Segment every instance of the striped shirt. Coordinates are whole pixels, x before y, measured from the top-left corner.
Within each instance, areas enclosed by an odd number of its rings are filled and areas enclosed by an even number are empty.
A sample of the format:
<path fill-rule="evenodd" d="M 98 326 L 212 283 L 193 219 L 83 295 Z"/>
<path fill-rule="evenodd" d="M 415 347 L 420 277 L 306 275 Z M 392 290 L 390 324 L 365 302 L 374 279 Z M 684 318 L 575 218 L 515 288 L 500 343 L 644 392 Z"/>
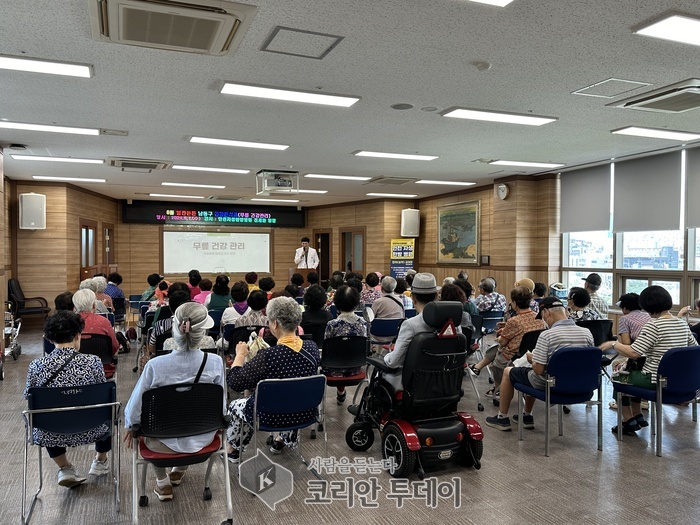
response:
<path fill-rule="evenodd" d="M 554 323 L 551 328 L 541 333 L 537 341 L 535 348 L 532 353 L 533 357 L 533 362 L 546 366 L 554 353 L 561 348 L 575 346 L 594 346 L 594 341 L 590 330 L 577 326 L 573 320 L 569 319 L 565 319 Z M 528 372 L 528 378 L 532 387 L 544 390 L 546 385 L 545 376 L 536 374 L 533 369 Z"/>
<path fill-rule="evenodd" d="M 595 291 L 590 293 L 591 300 L 590 307 L 598 313 L 600 319 L 608 319 L 608 306 L 605 300 L 600 297 Z"/>
<path fill-rule="evenodd" d="M 637 338 L 631 346 L 634 351 L 647 358 L 643 368 L 643 372 L 652 375 L 652 382 L 656 382 L 657 371 L 659 363 L 665 352 L 672 348 L 690 346 L 697 344 L 685 321 L 674 316 L 669 318 L 663 317 L 652 319 L 646 323 Z"/>
<path fill-rule="evenodd" d="M 622 316 L 618 320 L 618 335 L 623 334 L 629 334 L 632 343 L 636 340 L 645 324 L 651 320 L 651 318 L 648 313 L 640 310 L 634 310 L 627 314 Z"/>

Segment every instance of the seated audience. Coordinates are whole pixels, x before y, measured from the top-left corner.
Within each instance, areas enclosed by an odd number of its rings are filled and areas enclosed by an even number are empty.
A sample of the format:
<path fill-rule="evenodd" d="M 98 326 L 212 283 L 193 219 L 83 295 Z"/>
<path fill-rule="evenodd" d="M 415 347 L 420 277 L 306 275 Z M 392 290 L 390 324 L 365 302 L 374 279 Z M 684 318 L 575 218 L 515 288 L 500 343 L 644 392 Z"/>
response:
<path fill-rule="evenodd" d="M 323 335 L 326 325 L 333 317 L 330 311 L 325 309 L 327 294 L 319 284 L 313 284 L 308 287 L 304 296 L 304 309 L 301 324 L 305 333 L 313 336 L 317 346 L 322 347 L 323 341 Z"/>
<path fill-rule="evenodd" d="M 245 274 L 244 279 L 249 289 L 249 292 L 259 289 L 258 283 L 258 274 L 255 272 L 249 272 Z"/>
<path fill-rule="evenodd" d="M 290 279 L 290 283 L 298 287 L 297 297 L 302 297 L 305 291 L 304 284 L 305 280 L 302 274 L 298 273 L 294 273 Z"/>
<path fill-rule="evenodd" d="M 95 313 L 96 302 L 95 294 L 91 290 L 85 289 L 77 291 L 72 298 L 76 313 L 80 315 L 84 322 L 83 335 L 94 334 L 105 335 L 110 338 L 112 347 L 113 355 L 117 354 L 119 350 L 119 343 L 116 338 L 114 330 L 107 318 L 101 315 Z M 114 375 L 115 369 L 115 364 L 104 364 L 104 372 L 106 377 L 110 378 Z"/>
<path fill-rule="evenodd" d="M 626 378 L 626 383 L 649 389 L 655 389 L 659 364 L 664 354 L 670 349 L 675 347 L 694 346 L 696 342 L 686 323 L 670 313 L 673 303 L 671 295 L 663 287 L 654 285 L 644 289 L 639 296 L 639 306 L 652 317 L 642 328 L 637 338 L 630 344 L 614 341 L 605 342 L 599 347 L 603 350 L 613 349 L 623 356 L 634 359 L 644 356 L 646 359 L 641 370 L 632 370 Z M 629 396 L 622 396 L 622 431 L 626 434 L 632 434 L 648 424 L 641 412 L 641 407 L 636 402 L 633 410 Z M 613 433 L 617 433 L 617 426 L 612 429 Z"/>
<path fill-rule="evenodd" d="M 371 272 L 366 275 L 362 293 L 361 294 L 361 303 L 364 305 L 372 305 L 375 301 L 381 297 L 381 293 L 376 288 L 380 281 L 378 276 L 375 272 Z"/>
<path fill-rule="evenodd" d="M 678 314 L 678 318 L 685 318 L 687 322 L 693 309 L 689 306 L 681 308 Z M 700 323 L 696 323 L 690 327 L 691 333 L 693 333 L 697 341 L 700 343 Z M 694 302 L 695 308 L 695 315 L 700 316 L 700 298 Z"/>
<path fill-rule="evenodd" d="M 80 316 L 70 311 L 61 310 L 46 319 L 44 330 L 45 337 L 55 345 L 55 349 L 43 357 L 34 360 L 29 364 L 24 395 L 26 399 L 30 388 L 39 387 L 72 387 L 102 383 L 106 380 L 101 361 L 97 356 L 79 353 L 84 322 Z M 109 473 L 107 454 L 111 448 L 108 424 L 102 424 L 87 432 L 79 434 L 56 434 L 33 428 L 32 440 L 35 444 L 45 447 L 49 456 L 59 468 L 57 475 L 57 481 L 60 486 L 71 488 L 86 482 L 86 477 L 78 474 L 66 455 L 66 447 L 75 447 L 94 442 L 96 454 L 89 471 L 90 475 L 101 476 Z"/>
<path fill-rule="evenodd" d="M 467 301 L 466 296 L 462 289 L 455 284 L 447 284 L 440 289 L 439 298 L 440 301 L 455 301 L 460 302 L 463 306 Z M 471 315 L 463 308 L 462 320 L 460 324 L 463 332 L 465 330 L 474 331 L 474 327 L 471 320 Z"/>
<path fill-rule="evenodd" d="M 124 441 L 129 449 L 134 446 L 130 429 L 135 424 L 140 423 L 143 393 L 149 390 L 173 384 L 193 383 L 200 369 L 204 364 L 199 382 L 219 384 L 226 392 L 225 368 L 222 360 L 218 355 L 205 353 L 201 351 L 203 341 L 209 328 L 213 327 L 214 322 L 203 305 L 193 302 L 187 302 L 176 309 L 173 319 L 173 336 L 175 347 L 172 353 L 148 361 L 129 399 L 124 412 L 126 430 L 124 434 Z M 158 453 L 187 454 L 194 453 L 209 445 L 214 439 L 216 431 L 204 434 L 167 439 L 145 438 L 145 446 Z M 173 467 L 169 473 L 163 467 L 154 467 L 156 474 L 156 484 L 154 491 L 160 501 L 173 500 L 173 487 L 180 484 L 188 466 Z M 222 411 L 226 411 L 225 396 Z"/>
<path fill-rule="evenodd" d="M 593 346 L 593 336 L 588 329 L 576 326 L 575 322 L 567 317 L 567 313 L 562 302 L 554 297 L 545 297 L 540 304 L 540 316 L 549 328 L 540 334 L 535 349 L 526 354 L 528 361 L 533 367 L 509 367 L 505 368 L 500 386 L 500 398 L 498 415 L 486 418 L 486 425 L 504 431 L 511 431 L 511 424 L 508 415 L 510 404 L 514 395 L 514 384 L 524 384 L 541 390 L 545 389 L 547 364 L 555 352 L 564 347 L 577 346 Z M 531 411 L 537 398 L 526 396 L 525 401 L 524 413 L 517 416 L 523 418 L 523 428 L 534 428 L 534 418 Z"/>
<path fill-rule="evenodd" d="M 272 292 L 276 285 L 275 280 L 271 277 L 265 277 L 259 280 L 259 285 L 260 289 L 266 293 L 268 301 L 271 298 Z"/>
<path fill-rule="evenodd" d="M 223 327 L 228 324 L 233 324 L 240 317 L 246 314 L 250 311 L 247 301 L 249 290 L 248 284 L 243 281 L 238 281 L 231 287 L 231 293 L 232 305 L 224 309 L 221 320 L 221 326 Z"/>
<path fill-rule="evenodd" d="M 590 302 L 591 308 L 597 312 L 599 319 L 608 319 L 608 306 L 606 300 L 599 296 L 597 292 L 602 284 L 602 280 L 599 274 L 595 273 L 590 273 L 584 280 L 584 288 L 590 295 Z"/>
<path fill-rule="evenodd" d="M 547 287 L 545 283 L 540 282 L 536 282 L 533 291 L 533 299 L 539 304 L 544 297 L 546 296 L 547 292 Z"/>
<path fill-rule="evenodd" d="M 314 272 L 309 272 L 307 275 L 306 279 L 309 285 L 310 286 L 314 284 L 319 284 L 320 278 L 318 273 Z"/>
<path fill-rule="evenodd" d="M 648 312 L 642 310 L 639 301 L 639 295 L 635 293 L 628 293 L 621 296 L 617 304 L 621 309 L 623 314 L 618 320 L 618 335 L 617 340 L 621 343 L 629 345 L 636 340 L 645 324 L 652 319 Z"/>
<path fill-rule="evenodd" d="M 267 293 L 259 288 L 250 293 L 248 297 L 247 302 L 249 308 L 247 312 L 235 320 L 235 327 L 248 326 L 267 326 L 268 322 L 268 319 L 265 313 L 265 309 L 268 303 Z"/>
<path fill-rule="evenodd" d="M 95 312 L 102 314 L 108 314 L 109 310 L 104 303 L 100 300 L 96 298 L 97 288 L 97 283 L 93 278 L 89 278 L 82 281 L 79 285 L 79 290 L 88 290 L 92 291 L 95 295 Z"/>
<path fill-rule="evenodd" d="M 113 310 L 112 297 L 105 293 L 108 283 L 106 278 L 102 276 L 97 276 L 92 278 L 96 285 L 96 298 L 101 301 L 109 310 Z"/>
<path fill-rule="evenodd" d="M 119 298 L 125 299 L 124 293 L 119 287 L 123 281 L 122 276 L 118 273 L 114 272 L 109 274 L 108 279 L 107 287 L 105 289 L 105 294 L 109 295 L 112 299 Z"/>
<path fill-rule="evenodd" d="M 334 296 L 337 289 L 344 284 L 342 272 L 334 272 L 329 281 L 329 286 L 327 292 L 326 310 L 333 304 Z"/>
<path fill-rule="evenodd" d="M 232 299 L 229 287 L 229 277 L 223 274 L 221 274 L 216 277 L 215 283 L 212 289 L 212 293 L 206 297 L 203 304 L 210 310 L 224 310 L 232 305 Z"/>
<path fill-rule="evenodd" d="M 368 337 L 369 327 L 367 322 L 364 318 L 357 316 L 354 312 L 359 306 L 360 296 L 357 290 L 346 285 L 342 285 L 336 291 L 334 295 L 334 303 L 338 311 L 338 317 L 327 322 L 324 337 L 325 340 L 333 337 L 352 336 Z M 362 367 L 349 369 L 328 371 L 323 371 L 326 375 L 341 376 L 350 376 L 358 374 Z M 337 403 L 340 404 L 344 403 L 346 398 L 345 387 L 337 387 Z"/>
<path fill-rule="evenodd" d="M 212 288 L 213 284 L 210 280 L 205 278 L 200 281 L 199 286 L 201 292 L 196 295 L 193 299 L 193 301 L 203 304 L 208 296 L 212 293 Z"/>
<path fill-rule="evenodd" d="M 293 298 L 302 297 L 300 293 L 300 287 L 295 284 L 291 283 L 287 285 L 286 285 L 284 289 L 284 294 L 289 297 Z"/>
<path fill-rule="evenodd" d="M 160 319 L 154 322 L 148 336 L 147 345 L 147 352 L 144 352 L 144 356 L 141 368 L 145 365 L 145 361 L 156 355 L 157 347 L 156 345 L 158 337 L 172 331 L 173 317 L 171 316 Z M 180 288 L 173 289 L 173 286 L 185 284 L 183 283 L 172 283 L 170 294 L 170 305 L 171 311 L 175 310 L 190 300 L 189 290 Z"/>
<path fill-rule="evenodd" d="M 398 278 L 396 281 L 396 287 L 394 292 L 402 302 L 405 309 L 413 309 L 413 303 L 409 295 L 405 295 L 409 288 L 406 280 L 402 278 Z"/>
<path fill-rule="evenodd" d="M 141 298 L 141 302 L 149 301 L 149 302 L 155 299 L 155 291 L 157 286 L 163 278 L 160 274 L 154 273 L 147 276 L 147 281 L 149 286 L 143 291 Z"/>
<path fill-rule="evenodd" d="M 54 300 L 55 306 L 56 311 L 64 310 L 74 312 L 74 305 L 72 301 L 73 293 L 68 291 L 66 291 L 56 296 Z"/>
<path fill-rule="evenodd" d="M 202 279 L 201 275 L 197 269 L 192 269 L 188 274 L 188 286 L 190 293 L 192 301 L 197 295 L 201 293 L 200 282 L 201 284 Z"/>
<path fill-rule="evenodd" d="M 405 308 L 402 300 L 397 295 L 395 291 L 397 284 L 397 280 L 390 276 L 384 276 L 381 281 L 381 289 L 382 295 L 378 298 L 374 300 L 371 307 L 374 313 L 375 318 L 386 319 L 401 319 L 405 318 Z"/>
<path fill-rule="evenodd" d="M 450 276 L 443 278 L 442 287 L 443 287 L 450 284 L 454 284 L 455 280 L 455 278 Z"/>
<path fill-rule="evenodd" d="M 576 322 L 581 321 L 597 320 L 600 318 L 596 310 L 593 309 L 591 305 L 591 298 L 588 292 L 584 288 L 574 287 L 570 289 L 567 300 L 568 306 L 568 317 Z"/>
<path fill-rule="evenodd" d="M 480 315 L 480 312 L 472 298 L 474 292 L 473 287 L 467 280 L 459 278 L 455 280 L 454 284 L 460 288 L 465 293 L 466 301 L 463 308 L 465 312 L 469 313 L 469 316 Z"/>
<path fill-rule="evenodd" d="M 496 284 L 493 278 L 487 277 L 480 281 L 479 286 L 478 286 L 480 294 L 475 297 L 475 303 L 480 313 L 494 311 L 498 311 L 505 312 L 506 308 L 506 300 L 503 295 L 495 291 Z"/>
<path fill-rule="evenodd" d="M 320 361 L 320 355 L 317 346 L 313 341 L 300 339 L 295 332 L 301 321 L 301 312 L 295 300 L 288 297 L 278 297 L 268 302 L 267 311 L 270 332 L 277 338 L 277 343 L 269 348 L 259 351 L 249 362 L 245 363 L 249 350 L 248 344 L 241 342 L 237 344 L 232 368 L 228 370 L 227 381 L 232 390 L 239 392 L 246 390 L 254 392 L 258 382 L 266 379 L 277 378 L 306 377 L 316 374 Z M 248 444 L 253 434 L 252 422 L 255 397 L 254 393 L 249 396 L 234 400 L 228 405 L 232 420 L 227 436 L 230 461 L 237 463 L 239 459 L 240 449 Z M 285 446 L 296 446 L 298 432 L 281 433 L 272 443 L 271 452 L 278 455 Z M 275 415 L 259 414 L 261 423 L 273 425 L 281 422 L 292 423 L 296 420 L 287 415 Z M 311 414 L 306 413 L 297 415 L 300 421 L 307 419 Z"/>

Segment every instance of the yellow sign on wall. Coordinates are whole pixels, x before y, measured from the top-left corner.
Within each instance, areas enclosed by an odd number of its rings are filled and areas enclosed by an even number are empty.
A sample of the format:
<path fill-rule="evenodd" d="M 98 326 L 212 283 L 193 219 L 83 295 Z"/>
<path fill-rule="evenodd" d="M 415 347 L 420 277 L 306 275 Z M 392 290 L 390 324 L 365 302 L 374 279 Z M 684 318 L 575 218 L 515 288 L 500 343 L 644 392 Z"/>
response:
<path fill-rule="evenodd" d="M 414 259 L 415 243 L 415 239 L 410 238 L 391 239 L 391 250 L 390 259 Z"/>

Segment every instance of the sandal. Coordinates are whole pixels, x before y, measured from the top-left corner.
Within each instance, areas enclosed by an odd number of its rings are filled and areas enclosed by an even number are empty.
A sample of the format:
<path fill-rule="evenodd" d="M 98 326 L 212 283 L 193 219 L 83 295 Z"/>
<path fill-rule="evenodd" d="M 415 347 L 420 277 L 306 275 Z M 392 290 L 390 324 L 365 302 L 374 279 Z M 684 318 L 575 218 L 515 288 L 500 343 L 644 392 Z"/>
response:
<path fill-rule="evenodd" d="M 472 373 L 477 377 L 479 376 L 481 370 L 476 368 L 475 364 L 469 364 L 469 368 Z"/>

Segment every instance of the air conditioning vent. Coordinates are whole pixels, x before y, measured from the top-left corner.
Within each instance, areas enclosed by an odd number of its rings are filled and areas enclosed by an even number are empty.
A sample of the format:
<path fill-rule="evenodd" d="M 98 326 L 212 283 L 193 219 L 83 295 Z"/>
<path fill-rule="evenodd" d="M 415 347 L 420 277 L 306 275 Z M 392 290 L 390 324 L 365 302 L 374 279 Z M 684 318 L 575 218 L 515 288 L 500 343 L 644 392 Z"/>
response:
<path fill-rule="evenodd" d="M 210 195 L 212 196 L 207 196 L 205 200 L 216 201 L 238 201 L 242 200 L 242 197 L 235 195 Z"/>
<path fill-rule="evenodd" d="M 629 98 L 607 105 L 611 106 L 655 112 L 666 113 L 680 113 L 700 108 L 700 79 L 693 78 Z"/>
<path fill-rule="evenodd" d="M 364 184 L 375 184 L 395 186 L 396 185 L 401 185 L 413 182 L 417 179 L 408 178 L 392 177 L 381 177 L 375 177 L 370 180 Z"/>
<path fill-rule="evenodd" d="M 172 162 L 168 161 L 147 159 L 129 158 L 121 158 L 109 157 L 107 160 L 109 166 L 120 168 L 122 171 L 129 172 L 135 172 L 148 173 L 154 170 L 163 170 L 172 166 Z"/>
<path fill-rule="evenodd" d="M 257 8 L 253 6 L 220 0 L 89 0 L 92 35 L 95 40 L 175 51 L 214 55 L 226 55 L 232 53 L 239 45 L 252 20 Z"/>

